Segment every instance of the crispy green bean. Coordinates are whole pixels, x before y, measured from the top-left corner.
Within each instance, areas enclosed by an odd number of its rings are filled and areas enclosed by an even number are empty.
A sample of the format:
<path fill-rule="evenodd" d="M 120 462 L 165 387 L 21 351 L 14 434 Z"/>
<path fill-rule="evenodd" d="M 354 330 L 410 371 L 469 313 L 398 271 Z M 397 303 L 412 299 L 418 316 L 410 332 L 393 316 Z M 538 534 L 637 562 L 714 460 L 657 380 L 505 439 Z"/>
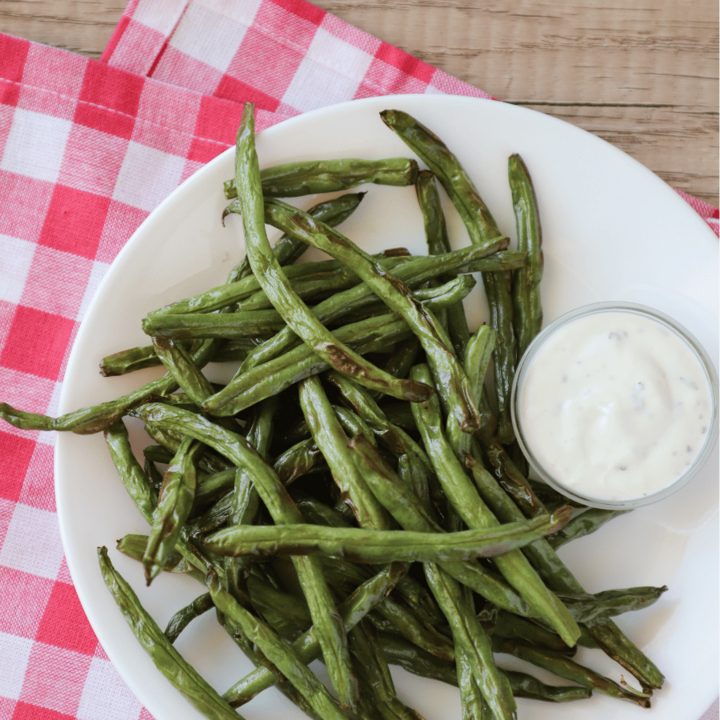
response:
<path fill-rule="evenodd" d="M 516 642 L 497 636 L 493 636 L 493 647 L 495 651 L 510 654 L 576 683 L 592 691 L 596 691 L 614 698 L 626 700 L 634 703 L 644 708 L 650 708 L 649 695 L 625 685 L 621 685 L 579 664 L 565 655 Z"/>
<path fill-rule="evenodd" d="M 242 436 L 213 424 L 203 417 L 177 408 L 151 403 L 135 410 L 135 415 L 146 421 L 157 422 L 204 442 L 229 459 L 240 468 L 247 470 L 262 500 L 276 523 L 303 523 L 304 519 L 294 504 L 275 472 L 266 464 Z M 321 567 L 316 557 L 296 557 L 292 559 L 310 608 L 333 684 L 343 704 L 350 706 L 356 705 L 357 683 L 352 673 L 344 627 L 322 573 Z"/>
<path fill-rule="evenodd" d="M 459 584 L 441 568 L 452 565 L 446 562 L 441 566 L 426 562 L 424 566 L 425 575 L 435 598 L 452 627 L 454 641 L 466 656 L 485 699 L 498 718 L 514 718 L 515 705 L 507 683 L 495 668 L 488 639 L 474 614 L 463 600 Z M 353 440 L 351 447 L 357 451 L 357 462 L 374 493 L 392 514 L 402 527 L 432 532 L 439 530 L 438 526 L 428 517 L 417 499 L 408 494 L 401 482 L 386 468 L 382 468 L 371 445 L 360 437 Z"/>
<path fill-rule="evenodd" d="M 319 373 L 328 368 L 328 364 L 304 344 L 275 359 L 236 375 L 227 386 L 206 401 L 203 405 L 204 410 L 214 415 L 222 416 L 233 415 L 272 395 L 277 394 L 303 379 Z M 411 331 L 405 322 L 399 319 L 394 315 L 388 314 L 344 326 L 335 331 L 335 336 L 355 347 L 358 352 L 363 353 L 399 339 L 405 339 L 411 335 Z"/>
<path fill-rule="evenodd" d="M 442 429 L 442 418 L 439 402 L 435 397 L 413 408 L 416 422 L 437 475 L 450 502 L 456 511 L 471 528 L 486 528 L 498 525 L 499 521 L 481 498 L 444 436 Z M 558 632 L 568 645 L 574 645 L 580 633 L 577 624 L 557 596 L 547 588 L 520 550 L 516 550 L 495 558 L 494 562 L 502 574 L 527 602 Z M 431 380 L 427 366 L 418 365 L 413 368 L 410 376 Z"/>
<path fill-rule="evenodd" d="M 189 625 L 191 621 L 213 608 L 214 604 L 209 593 L 204 593 L 191 602 L 190 604 L 182 608 L 174 614 L 168 623 L 164 633 L 170 643 L 174 643 L 185 628 Z"/>
<path fill-rule="evenodd" d="M 347 502 L 356 516 L 361 527 L 373 530 L 387 530 L 393 526 L 388 514 L 369 489 L 354 463 L 351 454 L 347 449 L 348 439 L 336 416 L 319 379 L 314 376 L 299 383 L 299 399 L 306 420 L 316 443 L 333 473 L 333 477 L 341 490 L 343 499 Z"/>
<path fill-rule="evenodd" d="M 511 444 L 514 439 L 510 410 L 511 392 L 517 358 L 517 351 L 513 325 L 511 286 L 511 275 L 507 272 L 487 272 L 482 274 L 490 315 L 490 324 L 496 333 L 497 341 L 493 353 L 494 385 L 498 406 L 498 437 L 503 444 Z"/>
<path fill-rule="evenodd" d="M 471 530 L 451 534 L 421 533 L 407 531 L 352 528 L 325 528 L 311 525 L 251 526 L 239 526 L 221 530 L 204 539 L 205 544 L 216 553 L 230 556 L 250 555 L 261 558 L 278 554 L 287 555 L 317 553 L 344 558 L 354 562 L 384 563 L 394 561 L 417 562 L 449 562 L 501 555 L 535 540 L 538 536 L 551 533 L 564 524 L 569 517 L 571 509 L 567 508 L 551 516 L 546 515 L 527 522 L 506 524 L 491 529 Z"/>
<path fill-rule="evenodd" d="M 383 601 L 407 570 L 407 564 L 396 563 L 386 567 L 364 583 L 338 607 L 346 628 L 351 629 L 376 606 Z M 234 708 L 247 702 L 259 692 L 275 684 L 276 678 L 271 672 L 259 668 L 233 685 L 223 696 Z M 305 663 L 309 663 L 320 655 L 320 646 L 317 638 L 315 625 L 291 644 L 293 649 Z"/>
<path fill-rule="evenodd" d="M 217 577 L 210 577 L 208 585 L 211 596 L 216 607 L 234 623 L 238 625 L 249 640 L 256 644 L 265 657 L 276 667 L 308 702 L 323 720 L 346 720 L 346 715 L 313 673 L 280 637 L 262 621 L 243 608 L 228 592 L 223 589 Z"/>
<path fill-rule="evenodd" d="M 333 226 L 340 224 L 350 216 L 357 208 L 366 193 L 349 193 L 313 206 L 309 211 L 312 215 Z M 305 252 L 306 246 L 298 241 L 283 235 L 274 245 L 273 251 L 279 262 L 283 266 L 292 264 Z M 234 267 L 229 276 L 226 284 L 230 284 L 249 277 L 257 284 L 257 281 L 252 274 L 249 261 L 247 256 Z"/>
<path fill-rule="evenodd" d="M 210 313 L 165 314 L 146 317 L 143 321 L 143 331 L 155 338 L 170 338 L 177 340 L 213 338 L 232 339 L 247 337 L 267 338 L 286 325 L 283 319 L 275 310 L 252 310 L 247 311 L 218 314 Z"/>
<path fill-rule="evenodd" d="M 429 167 L 445 190 L 459 213 L 467 229 L 473 244 L 480 244 L 498 233 L 496 224 L 489 210 L 479 195 L 473 183 L 457 159 L 441 139 L 407 113 L 397 110 L 384 110 L 380 115 L 384 123 L 398 135 Z"/>
<path fill-rule="evenodd" d="M 212 474 L 203 476 L 198 479 L 198 483 L 195 495 L 195 506 L 201 505 L 225 495 L 234 485 L 235 480 L 236 468 L 231 468 Z"/>
<path fill-rule="evenodd" d="M 443 662 L 419 649 L 400 638 L 382 633 L 380 639 L 384 653 L 390 663 L 401 667 L 409 672 L 419 676 L 434 679 L 457 687 L 458 681 L 455 668 L 452 664 Z M 510 683 L 513 693 L 517 697 L 556 702 L 565 702 L 589 698 L 593 692 L 585 687 L 571 686 L 548 686 L 526 673 L 503 669 Z"/>
<path fill-rule="evenodd" d="M 348 436 L 353 437 L 357 435 L 362 435 L 377 447 L 377 442 L 374 434 L 363 418 L 345 407 L 333 404 L 332 408 L 342 428 Z"/>
<path fill-rule="evenodd" d="M 417 162 L 411 159 L 397 157 L 373 161 L 354 158 L 346 158 L 330 160 L 302 161 L 268 167 L 260 171 L 263 196 L 286 198 L 347 190 L 365 184 L 372 183 L 380 185 L 405 186 L 414 184 L 418 173 Z M 234 179 L 224 182 L 224 192 L 227 199 L 238 197 Z"/>
<path fill-rule="evenodd" d="M 433 319 L 413 298 L 408 288 L 401 280 L 388 274 L 369 256 L 348 239 L 329 227 L 316 221 L 308 215 L 276 200 L 267 200 L 265 204 L 267 221 L 300 239 L 351 266 L 368 287 L 394 311 L 401 315 L 408 323 L 420 341 L 431 363 L 436 380 L 455 401 L 453 405 L 459 425 L 470 433 L 479 423 L 476 406 L 470 397 L 464 372 L 454 356 L 443 342 Z M 483 245 L 487 247 L 495 245 L 499 235 Z M 405 399 L 420 401 L 419 397 Z"/>
<path fill-rule="evenodd" d="M 265 230 L 265 216 L 257 155 L 255 149 L 254 118 L 254 105 L 246 103 L 237 137 L 236 152 L 235 183 L 241 207 L 246 248 L 251 266 L 265 293 L 287 324 L 323 360 L 336 369 L 357 379 L 360 383 L 402 399 L 414 401 L 428 397 L 429 390 L 414 382 L 395 378 L 364 360 L 362 356 L 345 345 L 319 321 L 297 295 L 270 247 Z M 312 216 L 306 215 L 313 222 Z"/>
<path fill-rule="evenodd" d="M 355 460 L 369 485 L 380 501 L 404 529 L 419 532 L 445 532 L 432 519 L 416 497 L 382 460 L 373 447 L 356 437 L 351 444 L 351 448 L 356 452 Z M 530 607 L 504 579 L 476 562 L 442 563 L 442 567 L 454 578 L 498 606 L 513 612 L 528 616 L 536 614 Z"/>
<path fill-rule="evenodd" d="M 188 700 L 196 708 L 208 718 L 220 720 L 238 720 L 238 715 L 176 650 L 149 614 L 145 611 L 131 587 L 114 568 L 108 556 L 107 548 L 98 548 L 98 557 L 104 581 L 135 636 L 150 656 L 158 669 Z"/>
<path fill-rule="evenodd" d="M 325 465 L 323 456 L 313 438 L 299 441 L 276 458 L 273 468 L 283 483 L 287 486 L 316 467 Z"/>
<path fill-rule="evenodd" d="M 105 377 L 115 376 L 124 374 L 149 367 L 158 366 L 160 362 L 152 345 L 132 348 L 118 352 L 108 356 L 104 357 L 100 364 L 100 372 Z"/>
<path fill-rule="evenodd" d="M 393 272 L 396 277 L 410 287 L 415 287 L 446 271 L 462 273 L 491 268 L 500 263 L 515 266 L 524 262 L 524 254 L 509 252 L 494 252 L 501 249 L 507 244 L 505 239 L 492 245 L 491 249 L 479 248 L 471 248 L 452 252 L 433 258 L 423 257 L 411 258 L 394 268 Z M 377 299 L 369 287 L 362 283 L 321 302 L 312 310 L 320 321 L 327 324 L 354 311 L 365 307 Z M 279 332 L 276 336 L 249 354 L 241 368 L 242 372 L 273 358 L 291 348 L 299 341 L 293 330 L 289 327 Z M 385 266 L 382 260 L 378 260 L 381 266 Z M 398 377 L 403 377 L 404 373 L 397 373 Z"/>
<path fill-rule="evenodd" d="M 178 387 L 172 376 L 166 375 L 164 377 L 146 384 L 134 391 L 117 399 L 68 413 L 54 419 L 44 415 L 17 410 L 6 403 L 0 403 L 0 418 L 20 429 L 51 431 L 69 431 L 79 434 L 91 434 L 104 431 L 129 412 L 133 408 L 147 401 L 155 395 L 166 395 L 175 391 Z M 211 340 L 201 344 L 192 356 L 196 366 L 201 367 L 209 361 L 215 349 Z"/>
<path fill-rule="evenodd" d="M 379 642 L 377 631 L 367 618 L 363 618 L 349 633 L 349 642 L 352 655 L 356 661 L 355 666 L 361 681 L 381 702 L 388 702 L 396 695 L 393 681 Z"/>
<path fill-rule="evenodd" d="M 589 508 L 570 520 L 564 528 L 550 539 L 550 545 L 556 550 L 563 545 L 570 541 L 584 537 L 598 530 L 606 523 L 616 517 L 630 512 L 630 510 L 607 510 L 596 508 Z"/>
<path fill-rule="evenodd" d="M 161 361 L 170 375 L 174 378 L 179 386 L 196 405 L 200 406 L 205 399 L 214 394 L 214 388 L 194 362 L 189 352 L 180 344 L 167 337 L 153 337 L 153 346 L 157 356 Z M 229 314 L 218 314 L 209 317 L 229 317 Z"/>
<path fill-rule="evenodd" d="M 117 541 L 116 549 L 131 558 L 141 563 L 144 556 L 148 540 L 148 535 L 129 534 Z M 199 581 L 204 583 L 204 576 L 197 572 L 197 568 L 191 564 L 178 552 L 173 552 L 166 558 L 163 570 L 167 572 L 187 574 L 193 577 Z"/>
<path fill-rule="evenodd" d="M 507 678 L 499 671 L 494 661 L 491 642 L 473 612 L 465 601 L 460 585 L 436 564 L 427 562 L 423 567 L 427 581 L 438 603 L 449 622 L 455 644 L 468 664 L 483 697 L 497 720 L 508 720 L 516 718 L 516 704 Z"/>
<path fill-rule="evenodd" d="M 587 626 L 588 632 L 593 641 L 613 659 L 628 670 L 640 681 L 644 688 L 658 688 L 662 686 L 664 677 L 657 667 L 621 632 L 611 619 L 597 619 Z M 543 580 L 554 592 L 566 595 L 583 596 L 587 594 L 547 541 L 540 539 L 522 550 L 537 570 Z M 490 474 L 476 464 L 469 463 L 475 482 L 483 498 L 502 522 L 516 521 L 524 517 L 521 511 L 509 496 L 500 489 Z"/>
<path fill-rule="evenodd" d="M 416 182 L 416 189 L 418 200 L 423 216 L 426 237 L 429 254 L 434 255 L 450 252 L 450 247 L 445 220 L 434 175 L 428 171 L 421 171 Z M 463 305 L 458 303 L 447 308 L 446 313 L 448 333 L 458 358 L 463 358 L 470 335 Z"/>
<path fill-rule="evenodd" d="M 162 571 L 166 557 L 173 551 L 193 504 L 197 479 L 197 460 L 203 449 L 202 443 L 187 438 L 180 446 L 165 474 L 158 498 L 158 504 L 153 514 L 153 519 L 148 543 L 143 561 L 147 585 Z"/>
<path fill-rule="evenodd" d="M 517 358 L 521 358 L 529 344 L 541 329 L 543 316 L 540 295 L 540 284 L 543 268 L 542 233 L 536 198 L 532 180 L 525 164 L 519 154 L 513 154 L 508 161 L 508 173 L 517 230 L 518 249 L 528 253 L 528 261 L 526 266 L 514 271 L 512 284 L 513 318 L 514 329 L 517 340 Z"/>

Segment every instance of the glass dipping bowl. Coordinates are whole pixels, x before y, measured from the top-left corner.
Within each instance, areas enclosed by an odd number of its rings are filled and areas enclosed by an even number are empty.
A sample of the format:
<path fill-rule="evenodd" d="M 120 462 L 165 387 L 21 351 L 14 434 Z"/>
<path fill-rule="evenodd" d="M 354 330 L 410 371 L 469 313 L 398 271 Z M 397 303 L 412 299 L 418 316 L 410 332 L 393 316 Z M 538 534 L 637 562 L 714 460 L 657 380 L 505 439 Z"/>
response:
<path fill-rule="evenodd" d="M 529 346 L 518 364 L 512 389 L 511 406 L 512 423 L 517 441 L 530 466 L 539 478 L 568 498 L 588 506 L 606 509 L 630 509 L 656 502 L 669 496 L 684 486 L 700 471 L 714 447 L 717 439 L 718 419 L 718 377 L 709 355 L 695 337 L 686 329 L 670 317 L 652 308 L 633 303 L 619 302 L 604 302 L 581 307 L 558 318 L 541 331 Z M 615 499 L 583 493 L 563 483 L 549 472 L 533 451 L 524 428 L 520 409 L 524 384 L 531 364 L 545 343 L 559 330 L 575 320 L 594 314 L 619 312 L 643 316 L 664 326 L 680 338 L 693 353 L 704 372 L 710 393 L 710 405 L 711 417 L 708 423 L 703 445 L 690 465 L 675 479 L 657 490 L 644 495 Z"/>

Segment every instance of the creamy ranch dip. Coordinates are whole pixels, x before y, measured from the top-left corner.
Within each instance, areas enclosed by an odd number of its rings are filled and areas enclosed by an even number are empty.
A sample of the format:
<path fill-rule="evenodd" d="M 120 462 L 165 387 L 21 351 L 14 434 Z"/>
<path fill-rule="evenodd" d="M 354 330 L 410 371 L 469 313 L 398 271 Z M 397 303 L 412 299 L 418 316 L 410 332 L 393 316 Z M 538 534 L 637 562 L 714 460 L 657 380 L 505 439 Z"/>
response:
<path fill-rule="evenodd" d="M 694 461 L 705 443 L 712 418 L 712 391 L 699 358 L 680 335 L 653 318 L 631 312 L 605 311 L 579 317 L 560 327 L 543 343 L 529 363 L 519 400 L 519 417 L 526 446 L 549 475 L 572 491 L 590 498 L 615 501 L 635 499 L 657 492 L 676 481 Z"/>

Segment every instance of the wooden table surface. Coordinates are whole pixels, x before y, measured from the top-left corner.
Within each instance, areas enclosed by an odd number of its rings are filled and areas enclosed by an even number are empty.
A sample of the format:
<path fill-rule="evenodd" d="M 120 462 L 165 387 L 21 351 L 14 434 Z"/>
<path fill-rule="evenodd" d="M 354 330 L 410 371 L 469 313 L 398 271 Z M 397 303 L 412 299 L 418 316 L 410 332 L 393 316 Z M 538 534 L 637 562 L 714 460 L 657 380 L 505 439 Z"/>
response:
<path fill-rule="evenodd" d="M 718 205 L 718 2 L 709 0 L 315 0 L 318 4 L 349 22 L 506 101 L 537 109 L 585 128 L 620 147 L 677 188 Z M 125 7 L 123 0 L 0 0 L 0 31 L 98 58 Z"/>

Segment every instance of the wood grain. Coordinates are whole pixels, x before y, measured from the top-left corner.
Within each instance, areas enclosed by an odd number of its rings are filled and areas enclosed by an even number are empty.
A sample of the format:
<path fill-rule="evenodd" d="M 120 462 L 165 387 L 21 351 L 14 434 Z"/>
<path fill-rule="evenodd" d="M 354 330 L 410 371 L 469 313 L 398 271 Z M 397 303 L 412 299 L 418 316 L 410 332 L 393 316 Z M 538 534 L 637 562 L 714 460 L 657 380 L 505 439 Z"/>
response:
<path fill-rule="evenodd" d="M 718 21 L 716 0 L 315 0 L 317 4 L 345 20 L 502 99 L 545 112 L 589 130 L 620 147 L 676 187 L 717 205 L 718 199 Z M 3 31 L 98 58 L 125 6 L 123 0 L 0 0 L 0 27 Z"/>

